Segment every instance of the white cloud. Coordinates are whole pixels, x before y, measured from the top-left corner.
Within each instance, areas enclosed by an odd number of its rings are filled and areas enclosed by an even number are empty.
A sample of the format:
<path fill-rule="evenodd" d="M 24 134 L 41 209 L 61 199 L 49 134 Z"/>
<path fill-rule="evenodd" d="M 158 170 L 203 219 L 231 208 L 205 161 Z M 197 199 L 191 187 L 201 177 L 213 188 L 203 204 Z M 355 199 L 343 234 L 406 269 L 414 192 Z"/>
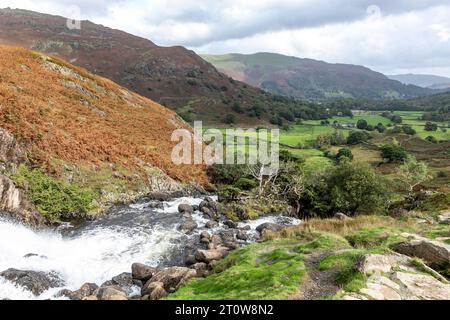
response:
<path fill-rule="evenodd" d="M 69 15 L 68 8 L 72 5 L 80 6 L 82 18 L 148 38 L 160 45 L 183 45 L 201 52 L 216 53 L 236 52 L 249 53 L 260 51 L 268 51 L 335 62 L 362 64 L 389 73 L 401 70 L 433 70 L 437 73 L 449 75 L 450 57 L 450 5 L 448 0 L 353 0 L 261 0 L 257 1 L 233 0 L 98 0 L 0 0 L 0 7 L 19 7 L 52 14 Z"/>

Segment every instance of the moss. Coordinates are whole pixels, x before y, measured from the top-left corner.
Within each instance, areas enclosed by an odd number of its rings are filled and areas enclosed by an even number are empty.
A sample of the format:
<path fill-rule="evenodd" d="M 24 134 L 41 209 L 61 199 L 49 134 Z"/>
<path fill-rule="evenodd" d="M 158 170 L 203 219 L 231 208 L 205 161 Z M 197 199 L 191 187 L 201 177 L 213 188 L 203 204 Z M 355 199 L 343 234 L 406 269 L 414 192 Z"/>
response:
<path fill-rule="evenodd" d="M 188 299 L 229 300 L 257 300 L 286 299 L 298 290 L 299 285 L 305 275 L 305 267 L 303 261 L 303 254 L 292 252 L 285 247 L 285 243 L 270 242 L 262 244 L 254 244 L 233 253 L 220 262 L 215 269 L 215 273 L 204 279 L 195 279 L 169 297 L 169 299 L 182 300 Z"/>
<path fill-rule="evenodd" d="M 400 236 L 401 230 L 392 229 L 387 227 L 371 227 L 369 228 L 365 228 L 354 233 L 350 234 L 345 237 L 353 247 L 359 248 L 382 247 L 388 247 L 393 244 L 400 242 L 405 239 Z"/>
<path fill-rule="evenodd" d="M 68 219 L 71 218 L 84 217 L 90 210 L 94 209 L 92 204 L 97 195 L 91 190 L 86 188 L 82 188 L 77 185 L 65 183 L 48 176 L 38 169 L 30 170 L 27 166 L 21 165 L 16 174 L 13 175 L 12 178 L 16 185 L 26 190 L 29 198 L 41 215 L 53 222 L 57 222 L 64 218 Z"/>
<path fill-rule="evenodd" d="M 327 234 L 312 234 L 307 237 L 314 237 L 316 238 L 306 243 L 299 246 L 297 250 L 298 252 L 306 254 L 312 253 L 316 251 L 326 251 L 350 248 L 349 243 L 343 238 L 337 235 Z"/>
<path fill-rule="evenodd" d="M 225 216 L 230 220 L 235 222 L 239 222 L 240 220 L 236 213 L 232 210 L 231 210 L 227 212 L 226 212 Z"/>

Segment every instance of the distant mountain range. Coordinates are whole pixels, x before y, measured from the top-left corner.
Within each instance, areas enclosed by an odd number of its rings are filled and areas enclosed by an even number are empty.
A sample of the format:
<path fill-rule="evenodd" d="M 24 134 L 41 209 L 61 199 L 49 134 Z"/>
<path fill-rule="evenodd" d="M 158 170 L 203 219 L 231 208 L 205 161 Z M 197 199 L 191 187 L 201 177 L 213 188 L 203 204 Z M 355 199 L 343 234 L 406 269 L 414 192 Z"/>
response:
<path fill-rule="evenodd" d="M 424 88 L 437 89 L 450 89 L 450 78 L 446 77 L 432 75 L 418 74 L 403 74 L 401 75 L 389 75 L 388 77 L 393 80 L 399 81 L 405 84 L 409 84 L 419 86 Z"/>
<path fill-rule="evenodd" d="M 391 79 L 382 74 L 362 66 L 343 64 L 332 64 L 310 59 L 303 59 L 270 53 L 259 53 L 249 55 L 237 54 L 215 55 L 200 55 L 206 60 L 212 63 L 221 71 L 235 79 L 263 89 L 273 93 L 300 98 L 315 99 L 342 98 L 371 99 L 388 99 L 411 98 L 430 94 L 434 91 L 413 85 L 406 85 Z"/>

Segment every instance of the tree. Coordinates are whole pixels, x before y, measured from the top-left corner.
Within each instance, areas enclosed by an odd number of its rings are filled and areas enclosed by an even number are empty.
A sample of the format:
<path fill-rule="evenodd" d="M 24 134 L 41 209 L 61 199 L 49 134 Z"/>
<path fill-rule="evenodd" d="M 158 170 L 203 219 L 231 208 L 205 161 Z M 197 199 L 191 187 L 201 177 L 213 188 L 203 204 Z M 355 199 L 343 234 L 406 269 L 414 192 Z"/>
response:
<path fill-rule="evenodd" d="M 404 164 L 400 166 L 397 172 L 397 177 L 398 175 L 399 180 L 411 197 L 413 193 L 415 187 L 425 182 L 431 178 L 427 164 L 423 162 L 417 161 L 417 159 L 413 157 L 408 157 Z"/>
<path fill-rule="evenodd" d="M 341 150 L 340 148 L 336 156 L 336 160 L 339 162 L 343 161 L 345 159 L 352 161 L 354 158 L 354 157 L 351 150 L 348 148 L 342 148 Z"/>
<path fill-rule="evenodd" d="M 236 101 L 237 102 L 234 102 L 232 106 L 232 110 L 238 113 L 243 113 L 244 111 L 240 103 Z"/>
<path fill-rule="evenodd" d="M 367 129 L 368 125 L 367 121 L 363 119 L 359 119 L 361 120 L 358 120 L 357 124 L 357 128 L 361 130 L 363 130 Z"/>
<path fill-rule="evenodd" d="M 428 131 L 435 131 L 433 132 L 437 131 L 438 127 L 438 125 L 434 123 L 430 122 L 426 122 L 425 126 L 425 130 Z"/>
<path fill-rule="evenodd" d="M 401 145 L 397 144 L 393 143 L 395 144 L 390 144 L 381 146 L 380 149 L 382 158 L 388 161 L 389 162 L 397 162 L 404 161 L 407 157 L 408 156 L 406 151 Z"/>
<path fill-rule="evenodd" d="M 361 144 L 359 143 L 367 142 L 370 138 L 371 137 L 369 133 L 362 131 L 355 131 L 351 132 L 347 139 L 347 144 L 352 145 Z"/>
<path fill-rule="evenodd" d="M 376 127 L 374 128 L 380 133 L 384 133 L 386 131 L 386 127 L 381 123 L 378 123 Z"/>
<path fill-rule="evenodd" d="M 405 134 L 411 135 L 415 135 L 417 133 L 415 129 L 414 129 L 410 126 L 403 126 L 403 128 L 402 129 Z"/>

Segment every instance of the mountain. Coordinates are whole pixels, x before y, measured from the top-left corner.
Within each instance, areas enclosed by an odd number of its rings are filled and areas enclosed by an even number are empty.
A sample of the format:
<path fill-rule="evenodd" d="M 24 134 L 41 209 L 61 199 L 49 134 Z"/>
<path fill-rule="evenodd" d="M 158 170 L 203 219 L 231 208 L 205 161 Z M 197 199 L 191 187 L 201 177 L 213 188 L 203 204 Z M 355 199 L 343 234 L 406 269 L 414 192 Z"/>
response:
<path fill-rule="evenodd" d="M 236 120 L 247 123 L 262 121 L 249 116 L 249 112 L 239 113 L 231 109 L 234 104 L 239 104 L 240 109 L 247 111 L 256 104 L 269 105 L 274 98 L 258 89 L 229 78 L 192 51 L 182 47 L 160 47 L 150 41 L 118 30 L 114 30 L 88 21 L 81 21 L 81 30 L 71 30 L 66 27 L 67 18 L 23 10 L 0 9 L 0 44 L 15 45 L 42 52 L 48 55 L 58 56 L 71 63 L 108 78 L 127 88 L 170 108 L 177 111 L 189 120 L 198 119 L 215 123 L 223 121 L 226 115 L 232 113 L 239 114 Z"/>
<path fill-rule="evenodd" d="M 409 84 L 419 86 L 424 88 L 437 89 L 450 89 L 450 78 L 440 76 L 420 74 L 403 74 L 401 75 L 390 75 L 388 76 L 390 79 L 398 81 L 408 85 Z"/>
<path fill-rule="evenodd" d="M 361 66 L 342 64 L 334 64 L 308 59 L 303 59 L 270 53 L 259 53 L 250 55 L 235 54 L 219 55 L 201 55 L 204 59 L 215 65 L 219 70 L 236 79 L 276 94 L 301 98 L 316 99 L 339 98 L 375 99 L 409 98 L 429 94 L 433 91 L 410 85 L 406 85 L 388 78 L 382 74 Z"/>
<path fill-rule="evenodd" d="M 53 210 L 51 205 L 43 200 L 53 201 L 66 195 L 51 195 L 50 192 L 66 188 L 49 179 L 56 179 L 91 190 L 92 199 L 114 201 L 128 197 L 123 194 L 141 194 L 156 189 L 177 187 L 178 182 L 208 184 L 204 166 L 175 166 L 170 158 L 175 143 L 170 140 L 174 129 L 191 129 L 174 112 L 146 98 L 140 96 L 104 78 L 96 76 L 83 69 L 75 67 L 61 60 L 20 48 L 0 45 L 0 211 L 21 211 L 22 193 L 16 189 L 25 180 L 32 184 L 27 193 L 37 203 L 45 206 L 45 210 Z M 50 191 L 46 188 L 39 192 L 42 185 L 50 185 Z M 67 198 L 75 201 L 76 195 Z M 42 177 L 43 172 L 51 178 Z M 16 188 L 11 181 L 16 182 Z"/>

